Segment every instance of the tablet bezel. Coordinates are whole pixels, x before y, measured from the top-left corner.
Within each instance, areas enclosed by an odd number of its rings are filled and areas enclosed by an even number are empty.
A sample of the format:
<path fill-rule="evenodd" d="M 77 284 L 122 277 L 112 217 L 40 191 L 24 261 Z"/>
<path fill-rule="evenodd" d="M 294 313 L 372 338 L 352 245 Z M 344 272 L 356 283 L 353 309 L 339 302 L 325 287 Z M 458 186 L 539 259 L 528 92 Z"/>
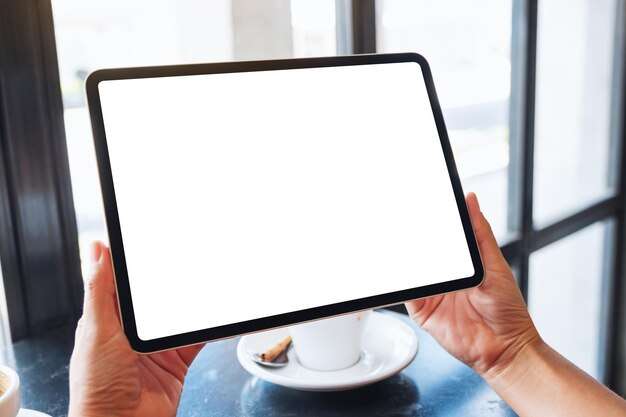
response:
<path fill-rule="evenodd" d="M 409 300 L 471 288 L 482 283 L 484 270 L 470 220 L 447 132 L 428 63 L 421 55 L 414 53 L 376 54 L 333 57 L 236 62 L 109 69 L 98 70 L 90 74 L 86 81 L 86 91 L 93 133 L 115 279 L 121 320 L 124 330 L 133 349 L 141 353 L 147 353 L 216 340 L 346 313 L 392 305 Z M 397 63 L 414 62 L 420 65 L 458 209 L 475 272 L 473 276 L 456 279 L 450 281 L 383 294 L 231 324 L 148 340 L 141 340 L 137 333 L 134 311 L 128 278 L 125 255 L 109 158 L 98 86 L 103 81 L 144 78 L 298 69 L 325 67 Z"/>

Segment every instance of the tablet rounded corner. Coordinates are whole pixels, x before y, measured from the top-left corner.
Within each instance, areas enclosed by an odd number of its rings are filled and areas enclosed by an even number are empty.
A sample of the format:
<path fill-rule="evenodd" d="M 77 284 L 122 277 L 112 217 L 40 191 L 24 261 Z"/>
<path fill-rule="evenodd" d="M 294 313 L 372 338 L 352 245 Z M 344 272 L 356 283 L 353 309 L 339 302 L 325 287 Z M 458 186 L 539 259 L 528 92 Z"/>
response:
<path fill-rule="evenodd" d="M 85 90 L 88 96 L 98 91 L 98 86 L 100 82 L 106 79 L 106 74 L 107 70 L 100 69 L 90 72 L 85 79 Z"/>
<path fill-rule="evenodd" d="M 408 62 L 414 62 L 421 66 L 422 67 L 430 68 L 428 61 L 424 56 L 416 52 L 407 52 L 403 54 L 402 54 L 404 59 Z"/>
<path fill-rule="evenodd" d="M 143 355 L 149 354 L 154 352 L 154 349 L 150 348 L 151 344 L 147 341 L 140 338 L 137 333 L 125 331 L 126 336 L 128 340 L 132 350 L 137 353 Z"/>
<path fill-rule="evenodd" d="M 416 52 L 408 52 L 406 53 L 406 57 L 407 57 L 412 61 L 419 63 L 427 62 L 424 56 Z"/>
<path fill-rule="evenodd" d="M 483 283 L 485 279 L 485 271 L 484 266 L 481 259 L 476 266 L 474 275 L 472 277 L 472 283 L 473 283 L 472 287 L 477 287 L 483 284 Z"/>

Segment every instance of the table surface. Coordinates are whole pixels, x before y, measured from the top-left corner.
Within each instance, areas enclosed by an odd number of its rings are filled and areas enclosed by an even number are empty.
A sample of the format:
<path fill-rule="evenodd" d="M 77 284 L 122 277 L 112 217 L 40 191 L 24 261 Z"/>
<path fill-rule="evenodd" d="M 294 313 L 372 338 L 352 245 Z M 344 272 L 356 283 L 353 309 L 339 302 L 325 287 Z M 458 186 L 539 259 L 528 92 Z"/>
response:
<path fill-rule="evenodd" d="M 386 380 L 362 388 L 339 392 L 303 392 L 277 386 L 252 376 L 240 366 L 236 356 L 238 338 L 208 344 L 199 355 L 189 371 L 179 409 L 178 416 L 358 416 L 512 416 L 516 415 L 478 375 L 444 351 L 428 334 L 418 328 L 404 315 L 386 311 L 410 324 L 418 335 L 420 346 L 416 359 L 402 372 Z M 68 400 L 68 365 L 73 345 L 74 329 L 62 328 L 41 336 L 16 343 L 9 349 L 0 353 L 0 360 L 17 370 L 21 379 L 22 407 L 41 411 L 56 416 L 66 416 Z"/>

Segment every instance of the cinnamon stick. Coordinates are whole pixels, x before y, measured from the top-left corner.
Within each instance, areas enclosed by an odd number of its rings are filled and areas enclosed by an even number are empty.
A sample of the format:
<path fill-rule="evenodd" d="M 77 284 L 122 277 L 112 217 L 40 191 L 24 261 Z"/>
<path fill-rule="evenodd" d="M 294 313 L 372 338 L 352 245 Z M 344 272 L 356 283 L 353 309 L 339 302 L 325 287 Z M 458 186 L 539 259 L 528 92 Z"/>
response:
<path fill-rule="evenodd" d="M 275 346 L 269 349 L 260 355 L 261 359 L 267 362 L 271 362 L 278 356 L 288 348 L 292 341 L 291 336 L 287 336 L 286 338 L 281 341 Z"/>

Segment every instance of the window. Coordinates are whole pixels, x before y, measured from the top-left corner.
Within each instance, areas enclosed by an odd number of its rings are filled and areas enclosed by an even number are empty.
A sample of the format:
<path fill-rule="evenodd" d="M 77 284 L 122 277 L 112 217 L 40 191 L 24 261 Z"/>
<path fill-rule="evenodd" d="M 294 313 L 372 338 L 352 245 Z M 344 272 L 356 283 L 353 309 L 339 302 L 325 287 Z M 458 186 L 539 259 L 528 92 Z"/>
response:
<path fill-rule="evenodd" d="M 604 382 L 612 378 L 606 368 L 606 355 L 610 347 L 608 314 L 612 300 L 610 281 L 618 279 L 612 268 L 616 228 L 612 227 L 618 215 L 618 200 L 613 197 L 618 191 L 617 172 L 621 130 L 619 102 L 624 90 L 621 78 L 623 12 L 619 0 L 536 1 L 526 0 L 482 0 L 471 2 L 459 0 L 376 0 L 376 37 L 378 52 L 414 51 L 422 54 L 430 61 L 464 190 L 476 192 L 508 259 L 514 266 L 518 280 L 542 335 L 573 362 Z"/>
<path fill-rule="evenodd" d="M 7 307 L 5 302 L 6 298 L 3 281 L 2 272 L 0 268 L 0 352 L 8 351 L 7 347 L 10 345 L 11 341 L 8 320 Z M 4 361 L 1 355 L 0 358 L 0 363 L 5 363 L 11 358 L 4 358 Z"/>
<path fill-rule="evenodd" d="M 534 219 L 537 225 L 542 226 L 615 193 L 614 169 L 615 139 L 612 135 L 612 105 L 614 86 L 614 60 L 621 57 L 614 56 L 615 44 L 617 0 L 585 0 L 579 1 L 554 0 L 539 2 L 537 58 L 537 75 L 535 121 L 535 156 Z M 568 44 L 577 46 L 563 48 Z"/>
<path fill-rule="evenodd" d="M 106 240 L 103 210 L 89 120 L 84 97 L 84 79 L 94 69 L 110 67 L 182 64 L 200 62 L 279 58 L 298 56 L 332 55 L 336 53 L 335 0 L 312 1 L 306 0 L 277 1 L 261 0 L 220 0 L 210 1 L 188 0 L 143 0 L 130 3 L 118 0 L 103 2 L 72 0 L 52 0 L 64 108 L 64 117 L 81 252 L 85 256 L 92 240 Z M 89 263 L 83 262 L 83 276 Z"/>
<path fill-rule="evenodd" d="M 530 260 L 529 305 L 530 311 L 538 330 L 546 342 L 591 375 L 599 379 L 602 372 L 600 361 L 603 289 L 606 285 L 608 259 L 609 251 L 612 244 L 611 223 L 605 221 L 596 223 L 533 253 Z"/>
<path fill-rule="evenodd" d="M 539 2 L 537 33 L 537 66 L 534 139 L 535 146 L 533 220 L 535 227 L 541 228 L 610 197 L 617 191 L 616 170 L 619 140 L 615 133 L 619 130 L 615 112 L 618 101 L 614 91 L 621 91 L 617 63 L 623 56 L 614 54 L 619 26 L 617 0 L 581 0 L 576 2 L 556 0 Z M 605 379 L 605 356 L 607 323 L 602 309 L 610 304 L 610 293 L 605 291 L 615 239 L 612 217 L 607 216 L 606 220 L 595 223 L 531 254 L 530 260 L 528 300 L 532 315 L 545 339 L 577 365 L 601 381 Z M 562 47 L 567 44 L 578 47 Z"/>
<path fill-rule="evenodd" d="M 378 0 L 377 5 L 377 47 L 379 52 L 417 52 L 425 56 L 430 63 L 459 172 L 465 191 L 474 190 L 481 199 L 481 206 L 488 217 L 497 236 L 505 237 L 512 226 L 508 224 L 509 136 L 508 116 L 511 79 L 511 42 L 512 2 L 508 0 L 493 0 L 474 2 L 459 0 Z"/>

